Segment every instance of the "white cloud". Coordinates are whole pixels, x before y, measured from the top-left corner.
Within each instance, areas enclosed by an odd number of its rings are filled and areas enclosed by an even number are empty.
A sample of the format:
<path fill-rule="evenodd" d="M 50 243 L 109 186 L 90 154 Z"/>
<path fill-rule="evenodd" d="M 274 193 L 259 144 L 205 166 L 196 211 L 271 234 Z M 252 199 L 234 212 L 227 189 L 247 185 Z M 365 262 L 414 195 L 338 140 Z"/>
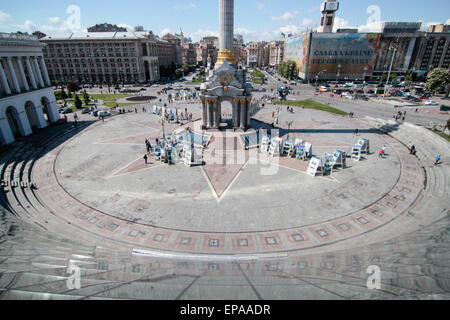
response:
<path fill-rule="evenodd" d="M 0 11 L 0 23 L 6 22 L 11 20 L 11 15 L 7 13 Z"/>
<path fill-rule="evenodd" d="M 445 23 L 446 25 L 450 25 L 450 19 L 447 19 Z"/>
<path fill-rule="evenodd" d="M 382 31 L 383 23 L 385 22 L 371 22 L 371 23 L 364 25 L 359 26 L 358 28 L 358 32 L 364 33 L 365 32 L 374 33 L 378 33 Z"/>
<path fill-rule="evenodd" d="M 171 30 L 168 28 L 166 28 L 162 30 L 159 34 L 160 37 L 162 37 L 168 33 L 171 33 Z"/>
<path fill-rule="evenodd" d="M 299 15 L 299 11 L 295 11 L 291 12 L 287 12 L 282 15 L 278 17 L 272 17 L 272 20 L 276 21 L 279 20 L 290 20 L 295 18 Z"/>
<path fill-rule="evenodd" d="M 118 27 L 126 28 L 128 32 L 129 31 L 130 32 L 134 30 L 134 27 L 130 25 L 126 24 L 119 24 Z"/>
<path fill-rule="evenodd" d="M 257 2 L 256 4 L 256 8 L 259 10 L 263 10 L 264 8 L 264 4 L 260 2 Z"/>
<path fill-rule="evenodd" d="M 302 27 L 307 28 L 311 28 L 317 25 L 316 21 L 311 19 L 306 18 L 302 21 L 301 25 Z"/>
<path fill-rule="evenodd" d="M 48 21 L 51 23 L 54 23 L 55 24 L 60 22 L 60 18 L 58 17 L 50 17 L 49 19 L 48 17 Z"/>
<path fill-rule="evenodd" d="M 23 25 L 14 25 L 14 27 L 16 27 L 20 29 L 20 31 L 24 30 L 22 31 L 30 32 L 34 31 L 38 29 L 36 24 L 35 24 L 30 20 L 26 20 Z"/>
<path fill-rule="evenodd" d="M 312 13 L 317 12 L 320 10 L 320 7 L 318 6 L 314 7 L 313 7 L 308 10 L 308 13 Z"/>
<path fill-rule="evenodd" d="M 200 41 L 203 37 L 212 36 L 218 37 L 219 36 L 219 32 L 200 28 L 199 30 L 193 33 L 189 34 L 189 37 L 195 42 L 196 42 Z M 242 30 L 238 28 L 236 30 L 237 33 L 241 33 Z"/>
<path fill-rule="evenodd" d="M 192 2 L 190 2 L 190 3 L 184 6 L 180 5 L 181 4 L 176 4 L 174 7 L 174 9 L 178 11 L 182 10 L 186 10 L 195 9 L 197 8 L 197 4 Z"/>
<path fill-rule="evenodd" d="M 336 16 L 333 28 L 333 32 L 335 32 L 339 29 L 348 28 L 355 28 L 356 30 L 356 27 L 353 27 L 349 25 L 349 22 L 342 18 Z"/>

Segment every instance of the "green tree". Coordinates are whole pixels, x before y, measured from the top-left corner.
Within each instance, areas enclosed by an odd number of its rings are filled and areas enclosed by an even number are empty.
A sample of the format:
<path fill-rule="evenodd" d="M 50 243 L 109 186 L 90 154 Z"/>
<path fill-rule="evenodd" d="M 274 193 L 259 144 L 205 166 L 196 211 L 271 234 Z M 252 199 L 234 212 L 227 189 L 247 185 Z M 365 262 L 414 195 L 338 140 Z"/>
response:
<path fill-rule="evenodd" d="M 62 88 L 61 93 L 61 99 L 63 99 L 65 101 L 68 97 L 68 96 L 64 88 Z"/>
<path fill-rule="evenodd" d="M 85 105 L 89 105 L 90 99 L 90 98 L 89 94 L 85 91 L 84 90 L 83 100 Z"/>
<path fill-rule="evenodd" d="M 427 90 L 435 92 L 443 90 L 447 90 L 447 85 L 450 84 L 450 71 L 446 69 L 438 68 L 436 68 L 429 73 L 427 77 L 426 88 L 425 86 L 426 90 Z"/>
<path fill-rule="evenodd" d="M 81 100 L 78 95 L 75 95 L 74 106 L 75 104 L 76 109 L 82 109 L 82 104 L 83 104 Z"/>
<path fill-rule="evenodd" d="M 410 82 L 411 80 L 411 75 L 407 74 L 409 75 L 406 75 L 404 81 L 406 82 Z"/>
<path fill-rule="evenodd" d="M 70 82 L 67 84 L 67 88 L 70 93 L 75 93 L 79 91 L 80 89 L 80 88 L 78 84 L 79 83 L 74 82 Z"/>
<path fill-rule="evenodd" d="M 381 79 L 381 81 L 385 83 L 386 82 L 388 78 L 388 74 L 387 73 L 383 74 L 383 75 Z M 398 76 L 394 73 L 393 73 L 390 75 L 389 82 L 391 82 Z"/>

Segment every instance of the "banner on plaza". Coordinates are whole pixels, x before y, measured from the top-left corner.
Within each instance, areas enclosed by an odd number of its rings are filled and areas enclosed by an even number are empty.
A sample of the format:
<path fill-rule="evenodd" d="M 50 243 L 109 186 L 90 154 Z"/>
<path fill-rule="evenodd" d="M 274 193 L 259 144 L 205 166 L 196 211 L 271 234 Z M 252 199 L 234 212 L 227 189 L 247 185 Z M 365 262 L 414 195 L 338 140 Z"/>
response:
<path fill-rule="evenodd" d="M 297 37 L 291 38 L 285 42 L 285 53 L 286 61 L 290 60 L 295 62 L 299 73 L 299 77 L 304 78 L 307 73 L 308 57 L 309 49 L 310 45 L 311 33 L 307 33 Z"/>
<path fill-rule="evenodd" d="M 319 74 L 326 78 L 334 78 L 340 76 L 340 79 L 349 78 L 362 78 L 364 74 L 367 75 L 372 74 L 375 67 L 376 59 L 380 49 L 380 34 L 370 33 L 345 33 L 341 34 L 337 33 L 330 34 L 324 33 L 314 33 L 312 36 L 308 67 L 308 73 L 311 77 Z"/>

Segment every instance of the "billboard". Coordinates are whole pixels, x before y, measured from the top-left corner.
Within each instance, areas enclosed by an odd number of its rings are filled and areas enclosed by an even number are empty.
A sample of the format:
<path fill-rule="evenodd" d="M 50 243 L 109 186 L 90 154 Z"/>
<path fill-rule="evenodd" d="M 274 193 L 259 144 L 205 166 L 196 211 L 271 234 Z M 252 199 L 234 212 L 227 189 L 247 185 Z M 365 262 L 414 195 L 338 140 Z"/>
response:
<path fill-rule="evenodd" d="M 305 79 L 307 73 L 308 59 L 308 54 L 310 43 L 311 33 L 306 33 L 299 37 L 293 38 L 286 40 L 285 45 L 285 62 L 290 60 L 296 62 L 299 74 L 299 77 Z"/>
<path fill-rule="evenodd" d="M 375 65 L 377 56 L 380 50 L 380 42 L 381 34 L 369 33 L 334 33 L 330 34 L 326 33 L 313 33 L 312 36 L 310 52 L 308 62 L 308 78 L 311 79 L 320 73 L 320 78 L 333 79 L 342 79 L 346 78 L 353 79 L 362 79 L 363 75 L 372 75 Z"/>
<path fill-rule="evenodd" d="M 257 63 L 258 61 L 258 56 L 256 55 L 249 55 L 249 63 Z"/>

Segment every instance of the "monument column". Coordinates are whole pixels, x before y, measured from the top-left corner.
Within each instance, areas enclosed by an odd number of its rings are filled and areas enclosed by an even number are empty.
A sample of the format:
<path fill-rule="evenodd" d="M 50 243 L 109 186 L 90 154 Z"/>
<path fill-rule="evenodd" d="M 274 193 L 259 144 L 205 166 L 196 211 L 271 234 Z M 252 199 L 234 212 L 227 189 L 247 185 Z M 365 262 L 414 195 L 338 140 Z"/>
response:
<path fill-rule="evenodd" d="M 27 56 L 26 59 L 26 65 L 28 73 L 31 83 L 32 88 L 35 90 L 37 89 L 37 85 L 35 75 L 34 77 L 34 72 L 32 66 L 31 67 L 30 57 Z"/>
<path fill-rule="evenodd" d="M 219 0 L 219 18 L 220 30 L 219 45 L 218 64 L 222 64 L 226 58 L 230 64 L 234 64 L 235 62 L 233 42 L 234 38 L 234 0 Z"/>
<path fill-rule="evenodd" d="M 23 86 L 25 90 L 26 91 L 30 91 L 30 90 L 25 74 L 23 67 L 22 61 L 22 57 L 17 57 L 17 64 L 19 71 L 19 72 Z"/>
<path fill-rule="evenodd" d="M 240 126 L 238 124 L 239 120 L 238 116 L 239 100 L 237 99 L 235 99 L 233 105 L 233 111 L 232 124 L 233 128 L 236 128 Z"/>
<path fill-rule="evenodd" d="M 252 100 L 251 98 L 247 98 L 246 100 L 247 114 L 247 124 L 246 122 L 247 127 L 251 127 L 251 106 Z"/>
<path fill-rule="evenodd" d="M 21 93 L 21 89 L 19 84 L 18 79 L 16 75 L 15 69 L 12 62 L 12 58 L 11 57 L 7 57 L 7 64 L 12 80 L 13 85 L 16 93 Z"/>
<path fill-rule="evenodd" d="M 1 60 L 0 59 L 0 79 L 2 83 L 3 88 L 6 94 L 9 95 L 12 93 L 10 87 L 8 83 L 7 78 L 2 65 Z"/>
<path fill-rule="evenodd" d="M 240 101 L 240 110 L 241 108 L 240 115 L 240 128 L 245 129 L 246 125 L 246 106 L 245 99 L 241 100 Z"/>
<path fill-rule="evenodd" d="M 202 122 L 203 128 L 206 128 L 207 126 L 207 122 L 208 110 L 205 98 L 200 98 L 202 103 Z"/>
<path fill-rule="evenodd" d="M 209 100 L 207 101 L 208 109 L 208 127 L 211 128 L 212 128 L 214 124 L 213 121 L 213 100 Z"/>
<path fill-rule="evenodd" d="M 41 88 L 45 88 L 44 82 L 42 76 L 37 57 L 34 57 L 33 60 L 34 65 L 37 78 L 39 85 Z"/>

